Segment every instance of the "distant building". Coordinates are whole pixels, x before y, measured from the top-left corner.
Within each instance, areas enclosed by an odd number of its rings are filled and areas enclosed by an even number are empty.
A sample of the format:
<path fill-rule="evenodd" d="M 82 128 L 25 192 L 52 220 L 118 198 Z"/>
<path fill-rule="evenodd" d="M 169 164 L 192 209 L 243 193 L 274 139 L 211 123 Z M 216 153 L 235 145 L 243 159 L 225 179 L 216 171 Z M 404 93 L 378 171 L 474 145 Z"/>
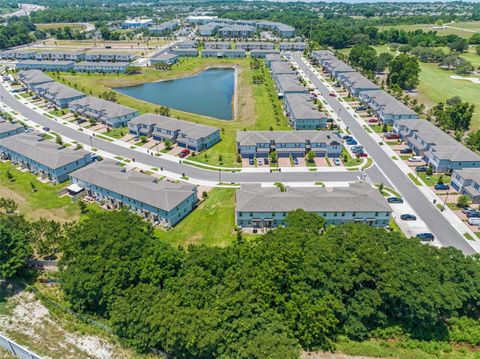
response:
<path fill-rule="evenodd" d="M 222 49 L 224 50 L 216 49 L 207 49 L 202 51 L 201 55 L 205 58 L 213 58 L 211 57 L 218 58 L 245 58 L 246 56 L 245 50 L 241 49 Z"/>
<path fill-rule="evenodd" d="M 269 63 L 269 67 L 271 71 L 273 79 L 274 77 L 274 80 L 276 76 L 283 75 L 296 75 L 296 73 L 290 66 L 286 61 L 275 61 Z"/>
<path fill-rule="evenodd" d="M 85 53 L 85 59 L 87 62 L 91 62 L 95 61 L 100 62 L 130 62 L 134 61 L 138 56 L 130 53 L 123 52 L 101 51 L 93 51 Z"/>
<path fill-rule="evenodd" d="M 217 19 L 219 17 L 215 16 L 209 16 L 201 15 L 197 16 L 195 15 L 191 15 L 193 16 L 188 16 L 186 19 L 187 22 L 193 24 L 205 24 L 213 21 Z"/>
<path fill-rule="evenodd" d="M 284 193 L 277 187 L 263 187 L 259 184 L 246 184 L 241 186 L 236 195 L 236 222 L 238 226 L 249 228 L 274 228 L 285 224 L 285 218 L 290 212 L 300 209 L 310 213 L 315 213 L 324 218 L 327 225 L 337 225 L 347 223 L 359 223 L 377 227 L 387 227 L 389 223 L 392 210 L 385 199 L 377 189 L 366 183 L 353 183 L 346 187 L 327 188 L 323 187 L 297 188 L 288 187 Z"/>
<path fill-rule="evenodd" d="M 148 31 L 151 35 L 158 36 L 166 35 L 166 34 L 170 33 L 175 30 L 179 27 L 179 22 L 176 20 L 173 20 L 166 22 L 153 26 L 149 27 Z"/>
<path fill-rule="evenodd" d="M 177 143 L 180 146 L 198 152 L 207 149 L 211 147 L 220 141 L 220 131 L 218 128 L 207 126 L 163 116 L 151 114 L 145 114 L 136 118 L 129 122 L 128 127 L 130 133 L 136 136 L 142 136 L 151 137 L 157 141 L 164 141 L 168 139 L 173 143 Z"/>
<path fill-rule="evenodd" d="M 167 54 L 161 54 L 150 58 L 150 64 L 153 65 L 162 64 L 166 64 L 171 65 L 178 62 L 178 55 L 166 53 Z"/>
<path fill-rule="evenodd" d="M 268 157 L 270 153 L 275 151 L 279 157 L 305 157 L 309 151 L 313 151 L 316 157 L 326 157 L 335 158 L 340 156 L 343 148 L 343 141 L 338 133 L 334 131 L 311 131 L 237 131 L 237 153 L 244 158 L 259 158 Z"/>
<path fill-rule="evenodd" d="M 359 92 L 359 98 L 362 103 L 370 108 L 377 117 L 384 123 L 391 124 L 398 120 L 413 120 L 418 118 L 418 114 L 407 106 L 383 90 L 369 90 Z"/>
<path fill-rule="evenodd" d="M 279 96 L 284 96 L 290 93 L 308 93 L 307 88 L 301 84 L 296 75 L 288 74 L 281 74 L 274 77 L 278 92 Z"/>
<path fill-rule="evenodd" d="M 105 62 L 87 61 L 83 61 L 75 64 L 73 69 L 77 72 L 96 73 L 124 73 L 129 66 L 130 66 L 130 62 Z"/>
<path fill-rule="evenodd" d="M 126 28 L 141 28 L 148 27 L 154 24 L 153 19 L 145 18 L 140 18 L 138 19 L 133 19 L 125 20 L 123 23 L 123 27 Z"/>
<path fill-rule="evenodd" d="M 205 42 L 204 44 L 204 48 L 207 49 L 228 49 L 232 48 L 232 44 L 229 42 Z"/>
<path fill-rule="evenodd" d="M 281 42 L 280 45 L 280 50 L 285 51 L 304 51 L 307 47 L 307 43 L 303 42 Z"/>
<path fill-rule="evenodd" d="M 231 37 L 244 38 L 252 36 L 256 31 L 256 28 L 252 26 L 245 25 L 241 25 L 231 24 L 233 25 L 229 25 L 222 27 L 218 30 L 218 34 L 223 37 Z"/>
<path fill-rule="evenodd" d="M 56 82 L 52 81 L 34 86 L 33 91 L 40 97 L 52 103 L 61 108 L 66 108 L 70 102 L 83 98 L 85 94 L 81 92 L 63 84 Z"/>
<path fill-rule="evenodd" d="M 369 91 L 380 90 L 379 86 L 374 83 L 359 73 L 357 72 L 347 72 L 345 73 L 341 73 L 337 78 L 338 82 L 347 90 L 350 95 L 355 97 L 359 97 L 362 91 Z"/>
<path fill-rule="evenodd" d="M 255 49 L 250 51 L 250 56 L 253 58 L 266 58 L 268 54 L 269 55 L 279 55 L 279 51 L 274 49 L 268 50 Z"/>
<path fill-rule="evenodd" d="M 180 57 L 198 57 L 199 53 L 199 51 L 195 48 L 180 48 L 177 47 L 170 49 L 170 53 L 174 54 Z"/>
<path fill-rule="evenodd" d="M 86 117 L 90 119 L 93 119 L 106 125 L 113 128 L 124 127 L 130 120 L 139 115 L 139 111 L 134 109 L 92 96 L 89 96 L 69 103 L 69 109 L 78 114 Z"/>
<path fill-rule="evenodd" d="M 35 59 L 41 61 L 39 60 L 56 61 L 81 61 L 85 59 L 85 52 L 81 51 L 42 51 L 36 53 Z"/>
<path fill-rule="evenodd" d="M 197 46 L 197 41 L 195 40 L 187 40 L 179 43 L 177 43 L 176 47 L 181 48 L 196 48 Z"/>
<path fill-rule="evenodd" d="M 236 44 L 236 48 L 239 49 L 243 49 L 247 51 L 254 50 L 273 50 L 274 48 L 274 43 L 266 42 L 259 42 L 249 41 L 247 42 L 237 42 Z"/>
<path fill-rule="evenodd" d="M 268 54 L 265 56 L 266 62 L 267 67 L 268 67 L 271 69 L 272 64 L 275 62 L 283 62 L 285 61 L 280 54 L 275 53 L 273 54 Z"/>
<path fill-rule="evenodd" d="M 39 70 L 23 70 L 18 73 L 20 81 L 28 88 L 31 89 L 36 86 L 42 84 L 50 82 L 53 82 L 53 80 L 50 76 L 46 75 L 43 71 Z"/>
<path fill-rule="evenodd" d="M 9 160 L 13 163 L 27 169 L 31 172 L 51 181 L 59 183 L 68 180 L 68 174 L 92 162 L 91 153 L 81 150 L 74 150 L 58 144 L 52 141 L 44 140 L 42 133 L 32 132 L 30 133 L 24 133 L 0 139 L 0 155 L 4 158 Z"/>
<path fill-rule="evenodd" d="M 17 70 L 32 70 L 34 69 L 51 72 L 68 72 L 73 71 L 74 67 L 74 61 L 48 61 L 28 60 L 17 62 L 15 66 Z"/>
<path fill-rule="evenodd" d="M 200 36 L 211 36 L 215 35 L 217 31 L 221 26 L 222 25 L 218 23 L 214 23 L 210 22 L 210 23 L 203 24 L 198 27 L 198 32 Z"/>
<path fill-rule="evenodd" d="M 36 51 L 29 49 L 18 49 L 16 50 L 6 50 L 0 53 L 0 55 L 1 59 L 8 60 L 31 60 L 35 59 L 36 53 Z"/>
<path fill-rule="evenodd" d="M 11 122 L 5 121 L 0 121 L 0 139 L 8 137 L 19 134 L 25 132 L 25 127 L 22 125 L 18 123 Z"/>
<path fill-rule="evenodd" d="M 88 195 L 97 200 L 105 202 L 113 208 L 129 208 L 142 217 L 169 227 L 175 225 L 190 213 L 194 208 L 198 200 L 196 186 L 183 182 L 178 183 L 160 179 L 137 171 L 127 171 L 111 160 L 103 160 L 92 164 L 70 174 L 73 183 L 86 190 Z"/>

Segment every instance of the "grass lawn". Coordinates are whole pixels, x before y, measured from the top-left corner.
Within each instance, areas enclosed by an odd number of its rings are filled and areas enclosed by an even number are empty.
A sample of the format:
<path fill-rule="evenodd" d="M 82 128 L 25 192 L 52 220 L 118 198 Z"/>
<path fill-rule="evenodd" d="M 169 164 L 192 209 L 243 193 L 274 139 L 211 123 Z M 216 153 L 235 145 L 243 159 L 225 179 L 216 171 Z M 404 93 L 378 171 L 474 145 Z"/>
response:
<path fill-rule="evenodd" d="M 133 75 L 97 74 L 81 74 L 61 73 L 60 75 L 50 74 L 70 86 L 76 85 L 80 91 L 96 96 L 112 88 L 188 76 L 199 72 L 209 67 L 237 67 L 237 92 L 236 96 L 237 108 L 235 119 L 227 121 L 171 109 L 171 116 L 202 124 L 221 128 L 221 142 L 191 160 L 215 165 L 234 166 L 241 166 L 236 161 L 236 132 L 244 129 L 251 130 L 255 129 L 260 130 L 289 130 L 288 121 L 283 113 L 282 102 L 278 98 L 273 82 L 267 70 L 264 66 L 258 69 L 251 69 L 249 63 L 250 59 L 226 59 L 190 58 L 182 60 L 168 71 L 157 70 L 151 67 L 142 68 L 142 73 Z M 160 106 L 142 101 L 117 93 L 119 103 L 137 109 L 142 113 L 148 112 L 152 113 Z M 264 73 L 264 84 L 253 84 L 252 76 Z"/>
<path fill-rule="evenodd" d="M 201 244 L 224 247 L 232 243 L 236 237 L 234 209 L 235 203 L 235 189 L 223 188 L 216 188 L 208 193 L 208 198 L 202 203 L 182 221 L 169 231 L 157 230 L 156 233 L 158 237 L 164 239 L 173 245 L 178 245 L 187 246 L 191 244 Z"/>
<path fill-rule="evenodd" d="M 70 111 L 67 109 L 59 109 L 57 110 L 51 111 L 49 112 L 50 114 L 55 116 L 60 117 L 68 113 Z"/>
<path fill-rule="evenodd" d="M 122 127 L 120 128 L 116 128 L 112 129 L 108 128 L 106 133 L 105 131 L 103 134 L 103 135 L 116 139 L 118 139 L 128 134 L 128 128 L 126 127 Z"/>
<path fill-rule="evenodd" d="M 448 176 L 443 175 L 435 174 L 431 176 L 427 176 L 427 174 L 423 172 L 419 172 L 421 173 L 418 173 L 418 177 L 421 178 L 424 183 L 428 186 L 434 186 L 438 183 L 438 179 L 441 177 L 443 178 L 443 182 L 447 184 L 450 183 L 450 177 Z"/>
<path fill-rule="evenodd" d="M 77 31 L 75 30 L 81 31 L 85 29 L 85 25 L 84 25 L 80 23 L 39 23 L 34 25 L 41 30 L 58 29 L 65 27 L 69 27 L 73 31 Z"/>
<path fill-rule="evenodd" d="M 410 173 L 408 173 L 408 177 L 418 186 L 421 186 L 422 185 L 420 181 L 418 180 L 414 174 Z"/>
<path fill-rule="evenodd" d="M 362 161 L 362 159 L 358 158 L 352 158 L 348 151 L 344 148 L 342 151 L 342 156 L 345 155 L 347 159 L 346 161 L 343 161 L 343 163 L 345 167 L 349 167 L 358 166 Z"/>
<path fill-rule="evenodd" d="M 438 35 L 444 36 L 453 34 L 465 38 L 469 38 L 475 33 L 471 31 L 475 31 L 480 32 L 480 22 L 460 22 L 458 23 L 448 23 L 444 24 L 447 26 L 445 29 L 439 28 L 440 29 L 434 28 L 435 24 L 423 24 L 401 25 L 397 25 L 393 26 L 389 25 L 384 26 L 380 26 L 379 29 L 381 31 L 391 28 L 408 31 L 413 31 L 421 29 L 426 32 L 431 31 L 436 31 Z M 464 31 L 466 30 L 472 30 L 470 31 Z"/>

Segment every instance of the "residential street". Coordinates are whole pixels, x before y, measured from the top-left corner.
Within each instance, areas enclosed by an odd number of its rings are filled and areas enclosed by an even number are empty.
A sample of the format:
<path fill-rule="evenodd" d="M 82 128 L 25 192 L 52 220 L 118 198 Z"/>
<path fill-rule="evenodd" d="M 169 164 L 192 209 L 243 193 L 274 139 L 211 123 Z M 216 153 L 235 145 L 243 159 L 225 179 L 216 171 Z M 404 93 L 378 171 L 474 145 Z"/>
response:
<path fill-rule="evenodd" d="M 419 189 L 383 150 L 379 144 L 375 142 L 355 119 L 352 115 L 345 110 L 337 98 L 329 96 L 330 91 L 316 76 L 301 59 L 299 54 L 293 54 L 292 58 L 311 80 L 335 112 L 340 115 L 341 120 L 346 124 L 354 136 L 365 148 L 368 153 L 381 168 L 392 184 L 399 190 L 402 195 L 420 216 L 443 246 L 452 246 L 461 250 L 466 254 L 472 254 L 476 252 L 469 243 L 467 239 L 457 232 L 453 226 L 445 219 L 433 203 L 426 198 Z"/>

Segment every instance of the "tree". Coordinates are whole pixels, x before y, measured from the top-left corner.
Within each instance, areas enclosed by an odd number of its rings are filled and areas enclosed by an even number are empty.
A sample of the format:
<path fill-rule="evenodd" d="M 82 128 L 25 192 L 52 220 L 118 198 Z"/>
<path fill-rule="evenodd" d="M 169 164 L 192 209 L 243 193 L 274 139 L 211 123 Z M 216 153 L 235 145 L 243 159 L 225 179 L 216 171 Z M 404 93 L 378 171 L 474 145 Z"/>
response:
<path fill-rule="evenodd" d="M 471 201 L 469 197 L 466 195 L 460 195 L 457 200 L 457 203 L 458 207 L 464 208 L 468 206 Z"/>
<path fill-rule="evenodd" d="M 80 200 L 76 203 L 78 203 L 78 208 L 79 206 L 80 212 L 81 214 L 85 214 L 88 213 L 88 209 L 87 204 L 82 200 Z"/>
<path fill-rule="evenodd" d="M 354 45 L 351 50 L 349 56 L 349 61 L 353 64 L 351 65 L 357 66 L 368 72 L 372 72 L 375 71 L 377 62 L 377 56 L 376 52 L 374 48 L 370 46 L 362 44 Z"/>
<path fill-rule="evenodd" d="M 27 265 L 27 261 L 30 257 L 32 253 L 29 234 L 28 225 L 25 219 L 21 216 L 14 214 L 12 215 L 0 215 L 0 280 L 9 279 L 19 274 Z"/>
<path fill-rule="evenodd" d="M 406 90 L 410 90 L 415 88 L 419 83 L 419 78 L 420 68 L 417 59 L 413 56 L 402 54 L 394 58 L 391 62 L 389 66 L 389 73 L 387 79 L 387 84 L 390 86 L 398 85 L 401 89 Z"/>
<path fill-rule="evenodd" d="M 32 228 L 34 233 L 34 249 L 36 254 L 40 256 L 46 256 L 50 258 L 55 258 L 59 251 L 61 245 L 64 240 L 64 232 L 61 224 L 57 222 L 52 220 L 40 219 L 32 224 Z"/>
<path fill-rule="evenodd" d="M 269 156 L 272 163 L 277 163 L 278 159 L 278 155 L 276 151 L 271 151 L 273 152 L 270 152 Z"/>
<path fill-rule="evenodd" d="M 140 74 L 142 72 L 140 67 L 136 66 L 128 66 L 125 70 L 125 74 L 127 75 Z"/>
<path fill-rule="evenodd" d="M 376 62 L 375 69 L 376 72 L 383 72 L 387 69 L 394 57 L 393 55 L 387 52 L 384 52 L 379 54 Z"/>
<path fill-rule="evenodd" d="M 475 47 L 475 51 L 477 55 L 480 55 L 480 45 L 478 45 Z"/>
<path fill-rule="evenodd" d="M 165 139 L 164 141 L 165 149 L 170 150 L 172 149 L 172 141 L 169 139 Z"/>
<path fill-rule="evenodd" d="M 451 43 L 449 45 L 450 50 L 456 52 L 461 53 L 465 52 L 468 48 L 468 43 L 466 39 L 462 38 L 458 38 L 458 39 Z"/>
<path fill-rule="evenodd" d="M 440 103 L 433 108 L 433 112 L 436 122 L 442 127 L 446 129 L 451 129 L 457 131 L 465 131 L 469 129 L 472 117 L 475 109 L 474 105 L 467 102 L 462 102 L 458 96 L 448 99 L 445 104 Z"/>
<path fill-rule="evenodd" d="M 35 193 L 37 190 L 36 185 L 32 182 L 30 182 L 30 186 L 33 193 Z"/>
<path fill-rule="evenodd" d="M 479 45 L 480 43 L 480 32 L 479 34 L 478 32 L 474 34 L 470 37 L 469 42 L 471 44 L 475 45 Z"/>
<path fill-rule="evenodd" d="M 313 162 L 315 157 L 315 153 L 311 150 L 310 149 L 307 153 L 307 161 L 311 163 Z"/>
<path fill-rule="evenodd" d="M 7 170 L 6 173 L 7 178 L 9 182 L 14 182 L 15 180 L 13 175 L 10 170 Z"/>

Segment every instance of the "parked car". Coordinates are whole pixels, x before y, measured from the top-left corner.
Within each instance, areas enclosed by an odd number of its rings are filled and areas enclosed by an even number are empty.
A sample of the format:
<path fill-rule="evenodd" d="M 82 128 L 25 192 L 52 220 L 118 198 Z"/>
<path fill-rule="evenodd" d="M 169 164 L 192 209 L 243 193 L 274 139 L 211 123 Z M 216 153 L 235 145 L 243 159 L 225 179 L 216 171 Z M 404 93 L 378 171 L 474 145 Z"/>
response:
<path fill-rule="evenodd" d="M 397 204 L 403 203 L 403 199 L 398 197 L 389 197 L 387 200 L 388 203 Z"/>
<path fill-rule="evenodd" d="M 401 220 L 408 221 L 414 221 L 418 218 L 415 215 L 411 214 L 402 214 L 400 217 Z"/>
<path fill-rule="evenodd" d="M 427 232 L 425 233 L 420 233 L 416 235 L 416 238 L 420 239 L 422 241 L 433 241 L 434 239 L 434 237 L 432 233 Z"/>
<path fill-rule="evenodd" d="M 341 138 L 345 140 L 353 139 L 353 137 L 349 135 L 345 135 Z"/>
<path fill-rule="evenodd" d="M 358 152 L 359 157 L 368 157 L 368 154 L 363 152 L 359 153 Z"/>
<path fill-rule="evenodd" d="M 420 162 L 422 161 L 422 157 L 420 156 L 412 156 L 408 158 L 408 161 L 411 162 Z"/>
<path fill-rule="evenodd" d="M 86 119 L 81 118 L 77 120 L 76 123 L 79 124 L 83 123 L 87 121 Z"/>
<path fill-rule="evenodd" d="M 250 158 L 249 161 L 249 165 L 253 166 L 254 164 L 254 159 Z"/>
<path fill-rule="evenodd" d="M 357 145 L 358 143 L 356 140 L 352 139 L 348 140 L 346 142 L 347 145 Z"/>
<path fill-rule="evenodd" d="M 190 150 L 186 149 L 183 149 L 179 154 L 178 156 L 181 158 L 183 158 L 187 156 L 189 153 L 190 155 Z"/>
<path fill-rule="evenodd" d="M 435 190 L 448 190 L 450 188 L 448 184 L 442 183 L 437 183 L 434 187 Z"/>
<path fill-rule="evenodd" d="M 467 218 L 480 218 L 480 212 L 476 211 L 474 212 L 469 212 L 466 214 Z"/>
<path fill-rule="evenodd" d="M 364 149 L 362 145 L 355 145 L 351 147 L 352 152 L 355 152 L 360 150 L 364 151 L 362 150 Z"/>
<path fill-rule="evenodd" d="M 426 166 L 416 166 L 415 169 L 415 171 L 419 173 L 422 172 L 426 172 L 428 171 L 428 167 Z"/>
<path fill-rule="evenodd" d="M 329 96 L 333 97 L 337 97 L 338 96 L 334 93 L 329 93 Z"/>
<path fill-rule="evenodd" d="M 257 159 L 257 165 L 262 165 L 263 163 L 262 159 Z"/>
<path fill-rule="evenodd" d="M 48 127 L 43 127 L 43 131 L 48 132 L 50 131 L 50 128 Z"/>
<path fill-rule="evenodd" d="M 360 106 L 356 108 L 355 111 L 365 111 L 368 109 L 364 106 Z"/>
<path fill-rule="evenodd" d="M 475 226 L 479 226 L 480 224 L 480 218 L 472 217 L 473 218 L 469 218 L 467 222 L 468 222 L 468 224 Z"/>
<path fill-rule="evenodd" d="M 341 162 L 339 158 L 334 158 L 333 161 L 336 166 L 342 165 L 341 164 Z"/>
<path fill-rule="evenodd" d="M 370 123 L 377 123 L 378 121 L 379 120 L 375 118 L 371 118 L 367 121 Z"/>
<path fill-rule="evenodd" d="M 269 159 L 267 158 L 264 159 L 264 164 L 267 165 L 269 165 Z"/>
<path fill-rule="evenodd" d="M 388 133 L 384 136 L 388 139 L 400 139 L 400 135 L 398 134 L 392 133 Z"/>
<path fill-rule="evenodd" d="M 294 165 L 298 165 L 299 163 L 298 159 L 296 158 L 298 157 L 294 157 L 293 159 Z"/>
<path fill-rule="evenodd" d="M 462 209 L 462 213 L 465 214 L 469 213 L 470 212 L 474 212 L 478 211 L 472 208 L 467 207 L 467 208 Z"/>
<path fill-rule="evenodd" d="M 403 154 L 408 154 L 413 153 L 413 150 L 410 148 L 404 148 L 400 150 L 400 153 Z"/>

